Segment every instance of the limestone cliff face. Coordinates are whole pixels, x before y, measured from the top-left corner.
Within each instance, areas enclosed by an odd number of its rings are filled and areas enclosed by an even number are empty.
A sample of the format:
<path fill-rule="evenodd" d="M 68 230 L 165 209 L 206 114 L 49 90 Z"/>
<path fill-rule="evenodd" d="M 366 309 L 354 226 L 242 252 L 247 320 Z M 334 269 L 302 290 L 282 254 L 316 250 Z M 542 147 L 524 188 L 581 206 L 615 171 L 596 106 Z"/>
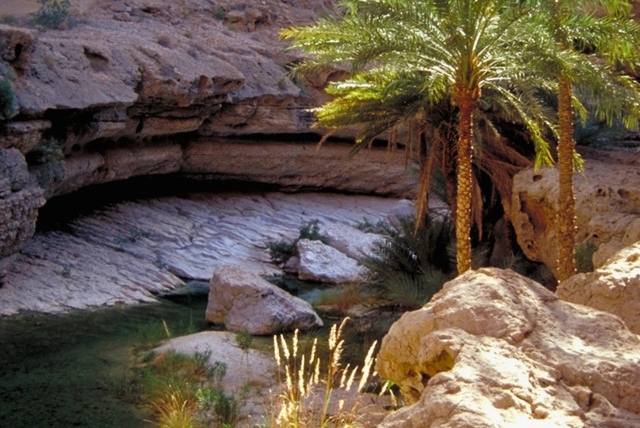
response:
<path fill-rule="evenodd" d="M 299 188 L 329 188 L 343 191 L 407 196 L 414 184 L 404 170 L 404 156 L 390 157 L 383 151 L 373 151 L 349 163 L 346 158 L 350 145 L 328 146 L 317 154 L 312 143 L 260 143 L 265 135 L 322 133 L 312 128 L 314 118 L 308 109 L 327 99 L 322 90 L 328 81 L 340 77 L 341 70 L 326 70 L 296 82 L 287 75 L 288 67 L 300 59 L 295 52 L 287 51 L 277 32 L 281 27 L 309 23 L 331 7 L 331 1 L 263 1 L 149 0 L 132 2 L 91 0 L 78 9 L 78 26 L 64 30 L 46 30 L 29 25 L 26 19 L 11 26 L 0 24 L 0 79 L 9 81 L 15 90 L 14 113 L 4 121 L 0 116 L 0 155 L 19 166 L 26 187 L 13 184 L 13 169 L 0 168 L 0 196 L 9 209 L 4 210 L 0 241 L 0 258 L 17 251 L 32 235 L 38 209 L 46 199 L 91 185 L 142 175 L 180 173 L 204 178 L 250 180 Z M 227 139 L 247 136 L 243 141 Z"/>
<path fill-rule="evenodd" d="M 609 257 L 622 248 L 635 242 L 638 236 L 638 214 L 640 210 L 640 153 L 635 151 L 621 152 L 610 152 L 581 148 L 586 161 L 584 173 L 575 175 L 574 182 L 576 205 L 576 224 L 577 232 L 576 241 L 577 245 L 590 243 L 598 248 L 593 260 L 596 268 L 600 267 Z M 556 242 L 557 182 L 557 168 L 544 168 L 538 171 L 530 169 L 518 173 L 514 179 L 510 217 L 516 231 L 518 242 L 524 253 L 529 259 L 543 262 L 554 271 L 557 267 L 558 250 Z"/>

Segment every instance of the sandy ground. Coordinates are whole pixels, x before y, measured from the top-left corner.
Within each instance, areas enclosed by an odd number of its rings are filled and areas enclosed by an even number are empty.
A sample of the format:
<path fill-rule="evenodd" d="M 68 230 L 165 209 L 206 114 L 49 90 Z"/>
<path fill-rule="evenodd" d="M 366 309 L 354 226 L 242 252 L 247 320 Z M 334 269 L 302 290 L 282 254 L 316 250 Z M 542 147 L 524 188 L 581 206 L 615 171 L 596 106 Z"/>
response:
<path fill-rule="evenodd" d="M 41 5 L 39 0 L 0 0 L 0 16 L 12 16 L 16 18 L 23 18 L 36 11 Z M 81 13 L 86 11 L 95 4 L 97 0 L 72 0 L 71 2 L 74 8 L 77 8 Z"/>
<path fill-rule="evenodd" d="M 38 9 L 40 5 L 38 0 L 2 0 L 0 3 L 0 16 L 7 16 L 22 17 L 34 12 Z"/>

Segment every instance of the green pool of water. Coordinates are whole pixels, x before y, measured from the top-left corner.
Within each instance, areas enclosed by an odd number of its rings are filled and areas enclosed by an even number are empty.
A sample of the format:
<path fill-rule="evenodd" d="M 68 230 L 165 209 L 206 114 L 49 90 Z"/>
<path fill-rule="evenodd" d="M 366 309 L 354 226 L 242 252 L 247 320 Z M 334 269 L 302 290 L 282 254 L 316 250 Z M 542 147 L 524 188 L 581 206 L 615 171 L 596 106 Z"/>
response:
<path fill-rule="evenodd" d="M 208 328 L 204 320 L 206 296 L 202 298 L 185 298 L 179 303 L 164 300 L 159 303 L 133 307 L 113 308 L 59 315 L 27 315 L 0 320 L 0 427 L 22 428 L 115 427 L 122 428 L 150 426 L 141 408 L 118 391 L 118 385 L 132 363 L 134 349 L 162 338 L 164 331 L 164 320 L 173 336 Z"/>

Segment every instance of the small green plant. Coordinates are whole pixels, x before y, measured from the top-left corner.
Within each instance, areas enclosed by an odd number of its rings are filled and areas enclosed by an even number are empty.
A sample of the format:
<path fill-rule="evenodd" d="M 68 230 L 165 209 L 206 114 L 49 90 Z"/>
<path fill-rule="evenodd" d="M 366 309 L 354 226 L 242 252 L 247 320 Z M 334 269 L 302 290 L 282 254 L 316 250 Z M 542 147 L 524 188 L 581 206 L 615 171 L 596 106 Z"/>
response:
<path fill-rule="evenodd" d="M 235 338 L 236 342 L 238 346 L 243 352 L 247 352 L 250 348 L 251 345 L 253 341 L 253 335 L 246 330 L 244 330 L 244 331 L 236 333 Z"/>
<path fill-rule="evenodd" d="M 11 25 L 16 23 L 17 22 L 17 18 L 13 15 L 5 14 L 1 16 L 0 17 L 0 22 L 3 24 Z"/>
<path fill-rule="evenodd" d="M 223 362 L 217 361 L 214 364 L 207 368 L 206 376 L 212 383 L 214 387 L 218 388 L 222 388 L 222 381 L 226 374 L 227 370 L 227 364 Z"/>
<path fill-rule="evenodd" d="M 248 352 L 253 341 L 253 335 L 246 330 L 242 330 L 244 331 L 236 333 L 235 338 L 236 342 L 238 346 L 243 352 L 245 359 L 246 368 L 245 372 L 248 380 L 250 376 L 249 354 Z"/>
<path fill-rule="evenodd" d="M 593 255 L 599 247 L 591 241 L 586 241 L 577 245 L 575 249 L 576 268 L 578 273 L 582 273 L 593 272 L 594 268 L 593 261 Z"/>
<path fill-rule="evenodd" d="M 44 189 L 48 188 L 51 182 L 62 177 L 64 173 L 63 164 L 64 155 L 60 143 L 54 139 L 42 139 L 35 150 L 28 154 L 27 159 L 29 165 L 38 167 L 36 171 L 37 180 L 40 187 Z"/>
<path fill-rule="evenodd" d="M 221 389 L 215 388 L 201 388 L 196 393 L 197 407 L 206 414 L 205 419 L 214 422 L 219 426 L 226 427 L 234 427 L 238 419 L 238 403 L 235 397 L 226 393 Z"/>
<path fill-rule="evenodd" d="M 295 246 L 294 242 L 285 239 L 278 241 L 271 241 L 267 242 L 267 247 L 269 251 L 270 258 L 274 263 L 279 264 L 285 263 L 288 259 L 294 255 L 295 251 Z"/>
<path fill-rule="evenodd" d="M 316 240 L 321 242 L 327 245 L 328 239 L 325 235 L 320 233 L 319 220 L 315 219 L 308 222 L 300 227 L 299 232 L 299 239 Z"/>
<path fill-rule="evenodd" d="M 328 242 L 328 238 L 320 232 L 319 221 L 320 220 L 314 219 L 302 225 L 299 229 L 299 237 L 292 241 L 287 239 L 285 239 L 278 241 L 267 241 L 267 247 L 272 261 L 277 264 L 285 263 L 291 257 L 295 255 L 295 248 L 298 241 L 302 239 L 313 240 L 317 240 L 326 244 Z"/>
<path fill-rule="evenodd" d="M 49 29 L 66 29 L 73 28 L 77 23 L 76 17 L 72 14 L 72 6 L 70 0 L 39 0 L 41 7 L 33 15 L 33 19 L 34 23 Z"/>
<path fill-rule="evenodd" d="M 13 116 L 15 112 L 15 93 L 12 85 L 10 81 L 3 79 L 0 82 L 0 114 L 2 118 L 7 119 Z"/>
<path fill-rule="evenodd" d="M 393 229 L 389 223 L 382 221 L 378 221 L 375 223 L 371 222 L 368 218 L 364 218 L 361 222 L 356 225 L 356 228 L 366 233 L 373 233 L 377 234 L 388 235 L 392 233 Z"/>
<path fill-rule="evenodd" d="M 224 9 L 219 7 L 214 12 L 215 19 L 222 20 L 226 17 L 227 13 Z"/>

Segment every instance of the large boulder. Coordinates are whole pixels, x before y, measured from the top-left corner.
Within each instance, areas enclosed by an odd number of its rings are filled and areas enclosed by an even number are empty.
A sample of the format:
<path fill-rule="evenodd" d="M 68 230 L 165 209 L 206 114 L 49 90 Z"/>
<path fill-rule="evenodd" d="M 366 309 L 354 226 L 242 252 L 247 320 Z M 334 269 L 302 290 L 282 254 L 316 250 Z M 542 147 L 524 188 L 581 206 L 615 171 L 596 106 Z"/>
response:
<path fill-rule="evenodd" d="M 640 335 L 640 241 L 636 243 L 616 253 L 605 265 L 593 272 L 575 275 L 567 280 L 560 283 L 556 292 L 561 299 L 574 303 L 580 304 L 608 312 L 620 316 L 630 330 Z"/>
<path fill-rule="evenodd" d="M 251 273 L 237 266 L 223 265 L 214 270 L 210 283 L 210 290 L 208 303 L 206 311 L 206 321 L 223 324 L 227 330 L 237 332 L 247 331 L 255 335 L 269 335 L 297 329 L 307 330 L 323 326 L 322 322 L 309 303 L 291 295 L 271 284 L 256 274 Z"/>
<path fill-rule="evenodd" d="M 364 267 L 360 266 L 356 260 L 349 257 L 336 249 L 317 240 L 300 239 L 296 246 L 298 257 L 297 263 L 298 277 L 303 280 L 308 280 L 331 283 L 341 283 L 362 281 L 367 276 L 367 271 Z"/>
<path fill-rule="evenodd" d="M 626 234 L 633 233 L 635 221 L 639 218 L 640 206 L 640 166 L 637 155 L 581 149 L 587 162 L 583 174 L 576 174 L 574 178 L 577 244 L 588 243 L 598 246 L 609 244 L 607 256 L 624 247 L 622 240 Z M 514 178 L 511 207 L 509 216 L 516 232 L 518 242 L 524 253 L 530 260 L 543 262 L 555 273 L 558 259 L 556 219 L 558 194 L 558 176 L 556 168 L 544 168 L 539 170 L 527 169 L 517 174 Z M 604 261 L 605 257 L 601 257 L 596 260 Z M 610 243 L 615 243 L 615 249 Z"/>
<path fill-rule="evenodd" d="M 639 427 L 640 420 L 640 338 L 628 330 L 618 317 L 593 309 L 562 301 L 539 284 L 508 270 L 487 268 L 468 272 L 450 282 L 423 308 L 406 314 L 394 324 L 382 343 L 376 369 L 381 376 L 397 383 L 411 404 L 387 417 L 381 427 L 424 428 L 471 427 L 502 428 L 518 426 L 537 427 Z"/>

